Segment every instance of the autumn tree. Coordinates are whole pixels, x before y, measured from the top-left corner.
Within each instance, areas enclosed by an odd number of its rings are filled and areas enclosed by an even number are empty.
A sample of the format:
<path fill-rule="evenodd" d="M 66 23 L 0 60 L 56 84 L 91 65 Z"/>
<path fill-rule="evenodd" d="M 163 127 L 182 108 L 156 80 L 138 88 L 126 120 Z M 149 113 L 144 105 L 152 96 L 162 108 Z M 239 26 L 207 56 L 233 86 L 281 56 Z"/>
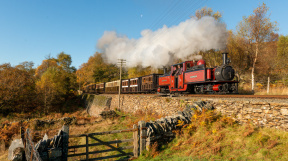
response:
<path fill-rule="evenodd" d="M 69 97 L 70 91 L 74 91 L 77 85 L 76 80 L 76 67 L 71 66 L 72 60 L 70 55 L 60 52 L 55 59 L 50 56 L 43 60 L 41 65 L 36 68 L 35 75 L 37 79 L 36 85 L 38 94 L 41 98 L 41 102 L 45 108 L 46 114 L 50 110 L 53 105 L 64 103 Z"/>
<path fill-rule="evenodd" d="M 58 64 L 62 69 L 68 73 L 71 73 L 76 72 L 76 68 L 72 66 L 71 67 L 72 61 L 72 59 L 70 55 L 68 54 L 64 54 L 66 53 L 62 52 L 57 55 L 57 59 L 56 60 Z"/>
<path fill-rule="evenodd" d="M 195 18 L 200 19 L 205 16 L 210 16 L 214 18 L 218 21 L 221 21 L 222 15 L 219 11 L 214 12 L 212 8 L 210 8 L 204 7 L 200 9 L 195 12 L 195 16 L 191 16 L 193 17 L 197 17 Z"/>
<path fill-rule="evenodd" d="M 250 53 L 252 52 L 249 47 L 249 41 L 242 37 L 237 34 L 234 34 L 232 31 L 228 31 L 229 35 L 227 41 L 227 50 L 229 54 L 229 58 L 233 63 L 233 67 L 236 71 L 236 75 L 237 75 L 239 81 L 241 81 L 243 75 L 250 69 L 251 65 L 251 60 Z"/>
<path fill-rule="evenodd" d="M 90 57 L 87 63 L 83 63 L 77 71 L 76 73 L 77 77 L 77 82 L 83 85 L 91 83 L 106 82 L 119 79 L 119 68 L 114 64 L 110 64 L 105 62 L 103 58 L 101 53 L 97 53 L 97 52 L 92 56 Z M 125 70 L 123 75 L 125 79 Z"/>
<path fill-rule="evenodd" d="M 151 66 L 144 68 L 141 66 L 139 65 L 135 67 L 128 68 L 128 74 L 129 78 L 133 78 L 147 75 L 152 74 L 155 69 L 154 70 Z"/>
<path fill-rule="evenodd" d="M 40 80 L 36 83 L 37 90 L 38 92 L 41 96 L 45 111 L 46 115 L 50 110 L 52 106 L 52 105 L 56 105 L 63 102 L 64 100 L 64 96 L 68 93 L 67 89 L 65 85 L 65 77 L 62 73 L 64 72 L 63 69 L 55 67 L 49 67 L 42 75 Z"/>
<path fill-rule="evenodd" d="M 63 52 L 62 52 L 58 54 L 56 60 L 59 67 L 64 71 L 63 74 L 65 77 L 65 85 L 67 89 L 75 89 L 77 84 L 76 83 L 76 68 L 73 66 L 71 66 L 72 62 L 72 59 L 70 55 Z"/>
<path fill-rule="evenodd" d="M 56 60 L 54 59 L 46 59 L 44 60 L 43 60 L 41 65 L 36 68 L 35 74 L 36 78 L 40 79 L 43 73 L 46 72 L 49 67 L 57 67 L 55 68 L 59 67 Z"/>
<path fill-rule="evenodd" d="M 36 95 L 35 88 L 35 80 L 33 76 L 29 73 L 29 71 L 18 69 L 17 67 L 13 67 L 9 64 L 4 64 L 0 65 L 0 111 L 5 112 L 3 113 L 14 112 L 23 112 L 28 111 L 34 108 L 35 106 Z"/>
<path fill-rule="evenodd" d="M 285 79 L 287 79 L 288 75 L 288 57 L 288 36 L 282 36 L 284 35 L 280 36 L 277 45 L 277 65 L 276 63 L 277 69 L 277 73 L 282 76 L 282 80 L 285 85 L 286 83 Z"/>
<path fill-rule="evenodd" d="M 255 69 L 258 57 L 261 52 L 265 47 L 265 42 L 267 42 L 270 38 L 272 34 L 276 31 L 276 22 L 271 22 L 269 16 L 268 14 L 267 16 L 268 7 L 263 2 L 263 4 L 255 9 L 251 15 L 247 17 L 243 17 L 243 20 L 239 23 L 238 28 L 238 34 L 242 36 L 243 38 L 247 39 L 253 48 L 252 62 L 251 79 L 252 92 L 254 92 L 254 88 L 255 78 L 254 73 L 255 75 Z"/>
<path fill-rule="evenodd" d="M 34 64 L 34 62 L 30 61 L 25 61 L 21 63 L 18 65 L 14 67 L 17 68 L 21 70 L 24 70 L 28 72 L 32 75 L 36 74 L 35 73 L 35 69 L 33 68 Z"/>

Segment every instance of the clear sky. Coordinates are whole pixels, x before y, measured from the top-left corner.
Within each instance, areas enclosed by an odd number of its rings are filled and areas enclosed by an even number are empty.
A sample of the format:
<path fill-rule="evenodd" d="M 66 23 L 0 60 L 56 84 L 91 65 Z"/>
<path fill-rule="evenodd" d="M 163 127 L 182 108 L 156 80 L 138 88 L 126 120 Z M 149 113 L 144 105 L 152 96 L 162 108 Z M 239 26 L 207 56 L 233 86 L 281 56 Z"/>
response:
<path fill-rule="evenodd" d="M 78 68 L 81 64 L 86 62 L 98 49 L 96 47 L 97 42 L 104 32 L 113 30 L 120 34 L 126 35 L 130 38 L 139 38 L 142 30 L 147 29 L 156 30 L 164 25 L 171 26 L 176 25 L 185 20 L 195 13 L 196 10 L 206 6 L 211 8 L 215 11 L 220 11 L 223 17 L 222 19 L 227 25 L 227 29 L 235 30 L 237 24 L 241 21 L 243 16 L 248 16 L 253 13 L 254 9 L 264 2 L 269 8 L 271 21 L 277 21 L 279 29 L 278 33 L 284 35 L 288 35 L 288 17 L 287 0 L 225 0 L 40 0 L 0 0 L 0 64 L 10 62 L 13 66 L 25 61 L 34 61 L 36 68 L 49 54 L 54 57 L 62 51 L 72 56 L 72 65 Z"/>

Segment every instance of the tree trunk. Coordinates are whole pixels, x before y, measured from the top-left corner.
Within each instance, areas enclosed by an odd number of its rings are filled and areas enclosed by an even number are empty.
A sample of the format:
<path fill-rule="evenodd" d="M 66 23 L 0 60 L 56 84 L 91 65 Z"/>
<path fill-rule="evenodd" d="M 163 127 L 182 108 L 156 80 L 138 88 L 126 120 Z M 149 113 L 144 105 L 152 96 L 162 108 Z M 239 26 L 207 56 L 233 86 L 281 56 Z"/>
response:
<path fill-rule="evenodd" d="M 44 110 L 45 108 L 44 113 L 47 114 L 47 94 L 46 87 L 43 89 L 45 90 L 44 93 Z"/>
<path fill-rule="evenodd" d="M 254 75 L 255 69 L 255 67 L 256 63 L 259 50 L 259 46 L 257 41 L 256 44 L 256 48 L 255 57 L 253 63 L 251 75 L 251 81 L 252 87 L 251 87 L 252 89 L 252 93 L 254 93 L 255 79 Z"/>

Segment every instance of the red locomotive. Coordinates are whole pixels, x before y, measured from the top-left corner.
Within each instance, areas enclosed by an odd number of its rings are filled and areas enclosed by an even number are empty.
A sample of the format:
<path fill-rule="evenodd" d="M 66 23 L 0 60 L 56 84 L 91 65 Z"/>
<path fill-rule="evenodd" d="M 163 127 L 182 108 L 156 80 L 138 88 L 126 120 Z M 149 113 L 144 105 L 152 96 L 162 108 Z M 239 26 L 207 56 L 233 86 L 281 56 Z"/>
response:
<path fill-rule="evenodd" d="M 238 93 L 238 81 L 233 81 L 235 74 L 234 69 L 229 65 L 230 61 L 227 57 L 227 53 L 223 53 L 223 63 L 221 66 L 213 68 L 206 68 L 205 61 L 201 59 L 197 62 L 193 61 L 187 61 L 177 64 L 172 65 L 170 73 L 159 76 L 158 83 L 158 87 L 157 91 L 160 93 L 192 93 L 201 94 L 208 93 L 213 94 L 217 93 L 221 94 L 234 93 Z"/>
<path fill-rule="evenodd" d="M 84 89 L 84 93 L 93 93 L 97 94 L 108 93 L 118 93 L 120 88 L 122 93 L 130 94 L 135 93 L 190 93 L 203 94 L 207 93 L 214 94 L 218 93 L 219 94 L 238 93 L 238 81 L 233 81 L 235 74 L 234 69 L 229 65 L 230 61 L 227 57 L 227 53 L 223 53 L 223 63 L 221 66 L 213 68 L 206 68 L 205 60 L 193 61 L 187 61 L 177 64 L 171 65 L 171 70 L 168 74 L 164 71 L 165 75 L 157 74 L 150 74 L 150 75 L 122 80 L 118 80 L 110 82 L 95 84 L 87 85 Z"/>

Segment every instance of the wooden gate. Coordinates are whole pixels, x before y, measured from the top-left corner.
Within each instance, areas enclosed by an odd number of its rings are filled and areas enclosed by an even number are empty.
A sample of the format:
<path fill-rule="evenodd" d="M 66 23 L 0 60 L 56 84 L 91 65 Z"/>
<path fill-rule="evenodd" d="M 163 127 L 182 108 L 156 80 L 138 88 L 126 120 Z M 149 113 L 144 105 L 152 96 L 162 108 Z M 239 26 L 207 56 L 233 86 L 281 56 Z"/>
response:
<path fill-rule="evenodd" d="M 90 133 L 86 134 L 74 135 L 69 135 L 69 140 L 74 138 L 85 137 L 85 145 L 78 145 L 72 146 L 68 145 L 68 160 L 72 157 L 80 157 L 80 159 L 85 160 L 101 160 L 106 159 L 123 157 L 124 156 L 128 158 L 134 157 L 138 157 L 139 155 L 139 130 L 137 125 L 133 125 L 133 129 L 118 130 L 102 132 Z M 101 138 L 101 134 L 102 136 L 104 135 L 120 133 L 124 133 L 125 132 L 133 132 L 133 138 L 120 140 L 104 141 Z M 96 155 L 102 153 L 112 152 L 117 150 L 118 154 L 109 155 L 107 156 L 95 157 L 95 156 Z M 96 150 L 92 151 L 91 148 L 98 146 L 103 146 L 103 145 L 108 148 L 106 149 Z M 119 145 L 122 143 L 128 143 L 133 141 L 132 145 L 120 147 Z M 76 153 L 77 149 L 80 149 L 78 148 L 82 148 L 82 150 L 80 153 Z M 133 152 L 125 152 L 125 150 L 129 150 L 127 149 L 133 149 Z M 89 158 L 89 155 L 93 155 L 94 154 L 95 155 Z M 90 142 L 95 142 L 96 140 L 96 143 L 92 143 Z M 84 147 L 85 149 L 84 151 L 83 149 Z"/>

